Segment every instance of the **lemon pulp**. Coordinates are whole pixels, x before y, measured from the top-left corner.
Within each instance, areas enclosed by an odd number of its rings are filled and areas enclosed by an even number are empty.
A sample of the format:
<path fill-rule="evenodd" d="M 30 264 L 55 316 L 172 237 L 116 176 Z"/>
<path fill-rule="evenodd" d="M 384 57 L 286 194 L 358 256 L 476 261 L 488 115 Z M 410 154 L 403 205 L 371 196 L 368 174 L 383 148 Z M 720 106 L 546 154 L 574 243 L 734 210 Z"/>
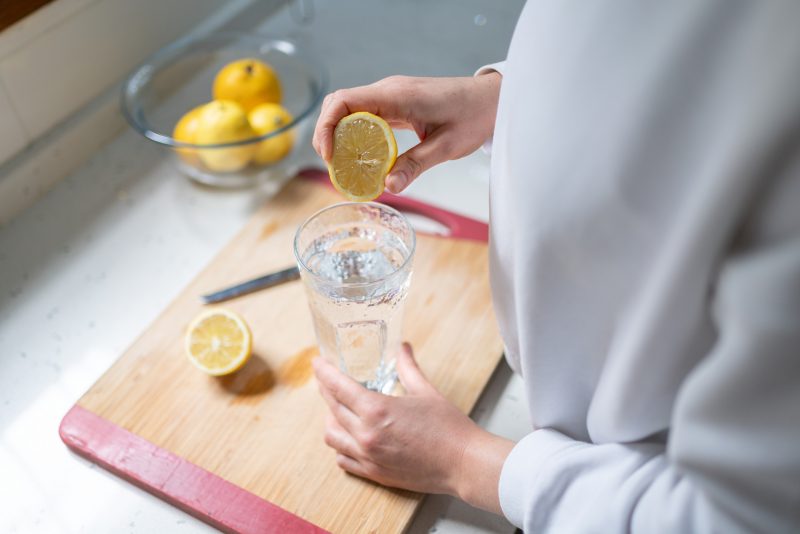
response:
<path fill-rule="evenodd" d="M 198 315 L 190 326 L 186 336 L 186 351 L 189 358 L 192 363 L 206 373 L 217 376 L 229 374 L 241 368 L 249 358 L 251 353 L 251 333 L 245 321 L 238 315 L 232 311 L 220 308 L 214 308 Z"/>
<path fill-rule="evenodd" d="M 368 112 L 357 112 L 341 119 L 334 131 L 333 152 L 329 165 L 329 173 L 333 186 L 351 200 L 362 201 L 373 200 L 383 192 L 385 179 L 395 162 L 397 154 L 397 146 L 392 130 L 382 118 Z"/>

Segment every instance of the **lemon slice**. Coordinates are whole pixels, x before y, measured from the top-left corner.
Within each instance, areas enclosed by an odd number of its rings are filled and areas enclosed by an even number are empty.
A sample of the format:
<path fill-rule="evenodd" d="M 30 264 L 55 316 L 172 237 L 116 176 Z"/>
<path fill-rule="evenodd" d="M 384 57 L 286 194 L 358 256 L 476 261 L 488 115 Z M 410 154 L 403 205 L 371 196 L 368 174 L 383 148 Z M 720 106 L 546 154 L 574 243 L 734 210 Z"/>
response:
<path fill-rule="evenodd" d="M 334 129 L 333 154 L 328 165 L 330 178 L 335 188 L 349 199 L 356 201 L 367 201 L 375 199 L 383 192 L 385 179 L 395 162 L 397 155 L 397 145 L 391 128 L 382 118 L 367 112 L 356 112 L 341 119 Z"/>
<path fill-rule="evenodd" d="M 250 357 L 252 344 L 250 331 L 246 323 L 237 313 L 221 308 L 213 308 L 202 313 L 194 319 L 188 329 L 185 341 L 186 352 L 191 362 L 205 373 L 216 376 L 226 375 L 234 372 L 242 367 Z"/>

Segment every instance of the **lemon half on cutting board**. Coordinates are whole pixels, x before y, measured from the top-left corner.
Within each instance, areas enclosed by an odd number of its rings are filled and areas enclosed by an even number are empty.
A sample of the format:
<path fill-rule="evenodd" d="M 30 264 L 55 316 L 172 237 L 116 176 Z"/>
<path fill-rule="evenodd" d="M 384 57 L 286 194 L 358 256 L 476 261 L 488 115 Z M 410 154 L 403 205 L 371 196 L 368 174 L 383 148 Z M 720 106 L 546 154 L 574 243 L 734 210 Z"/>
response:
<path fill-rule="evenodd" d="M 382 118 L 367 112 L 356 112 L 341 119 L 335 128 L 333 138 L 333 152 L 328 167 L 331 181 L 335 188 L 349 199 L 355 201 L 369 201 L 375 199 L 383 192 L 385 179 L 396 161 L 397 153 L 397 145 L 391 127 Z"/>
<path fill-rule="evenodd" d="M 223 376 L 234 372 L 241 368 L 248 360 L 251 354 L 252 344 L 252 336 L 249 328 L 243 319 L 237 314 L 229 310 L 221 308 L 213 308 L 202 313 L 193 320 L 188 329 L 185 340 L 186 353 L 190 361 L 197 367 L 206 373 L 215 376 Z"/>

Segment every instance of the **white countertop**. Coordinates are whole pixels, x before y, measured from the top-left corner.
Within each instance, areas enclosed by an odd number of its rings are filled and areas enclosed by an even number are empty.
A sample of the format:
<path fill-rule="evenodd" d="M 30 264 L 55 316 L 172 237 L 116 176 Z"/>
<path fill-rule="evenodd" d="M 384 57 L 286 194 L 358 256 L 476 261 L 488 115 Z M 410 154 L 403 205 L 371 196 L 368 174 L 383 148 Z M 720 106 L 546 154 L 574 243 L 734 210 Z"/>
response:
<path fill-rule="evenodd" d="M 166 152 L 128 130 L 101 149 L 85 166 L 65 179 L 35 205 L 0 229 L 0 503 L 0 532 L 201 532 L 213 529 L 69 452 L 59 439 L 57 430 L 61 418 L 81 395 L 237 231 L 267 196 L 266 190 L 221 191 L 195 186 L 178 174 Z M 426 5 L 422 17 L 422 2 L 316 2 L 315 21 L 308 27 L 298 27 L 284 11 L 262 25 L 260 31 L 293 38 L 327 60 L 334 88 L 366 83 L 390 74 L 466 74 L 504 55 L 521 2 L 449 1 Z M 488 219 L 488 157 L 477 152 L 470 157 L 436 167 L 410 188 L 407 194 L 480 219 Z M 518 440 L 529 427 L 520 381 L 502 363 L 472 416 L 491 431 Z M 410 532 L 513 532 L 506 520 L 481 512 L 447 497 L 428 497 Z M 357 16 L 364 22 L 360 35 L 337 32 Z M 414 137 L 403 131 L 397 136 L 402 150 L 414 143 Z M 311 164 L 316 160 L 310 147 L 301 158 Z"/>

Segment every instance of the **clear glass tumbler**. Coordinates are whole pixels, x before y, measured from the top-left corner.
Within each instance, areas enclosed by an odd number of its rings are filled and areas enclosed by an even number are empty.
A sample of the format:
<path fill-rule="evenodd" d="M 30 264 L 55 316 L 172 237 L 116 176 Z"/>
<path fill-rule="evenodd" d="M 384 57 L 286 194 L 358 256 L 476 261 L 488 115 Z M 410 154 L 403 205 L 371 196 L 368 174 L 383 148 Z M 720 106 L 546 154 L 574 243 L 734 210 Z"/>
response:
<path fill-rule="evenodd" d="M 317 212 L 300 226 L 294 239 L 294 250 L 303 282 L 306 288 L 317 338 L 323 356 L 338 364 L 341 370 L 371 390 L 390 394 L 396 382 L 395 360 L 401 344 L 401 330 L 404 302 L 410 283 L 416 238 L 408 219 L 398 211 L 383 204 L 369 202 L 336 204 Z"/>

